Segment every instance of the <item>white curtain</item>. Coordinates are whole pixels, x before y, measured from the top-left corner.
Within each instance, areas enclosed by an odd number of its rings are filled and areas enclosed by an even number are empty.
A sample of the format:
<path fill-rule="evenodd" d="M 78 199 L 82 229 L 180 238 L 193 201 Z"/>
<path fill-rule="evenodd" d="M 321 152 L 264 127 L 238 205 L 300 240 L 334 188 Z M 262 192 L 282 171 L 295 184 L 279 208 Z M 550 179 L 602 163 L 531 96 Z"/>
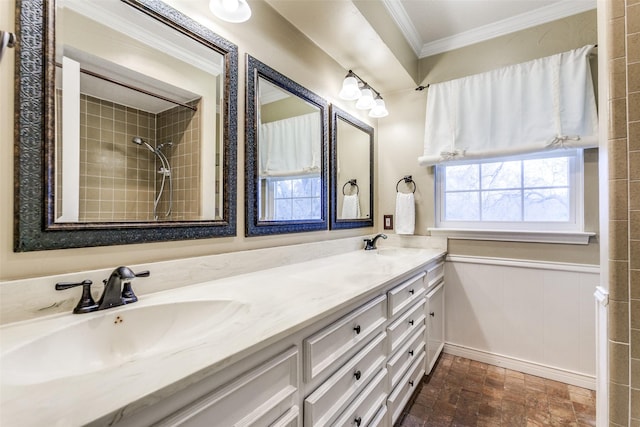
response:
<path fill-rule="evenodd" d="M 317 174 L 321 168 L 321 144 L 322 133 L 320 123 L 320 114 L 316 113 L 304 115 L 268 123 L 262 124 L 259 130 L 259 140 L 260 176 L 296 176 L 310 174 Z"/>
<path fill-rule="evenodd" d="M 586 46 L 579 49 L 467 77 L 429 86 L 426 115 L 424 155 L 418 158 L 420 164 L 427 165 L 458 160 L 495 157 L 522 154 L 557 148 L 597 147 L 597 116 L 596 103 L 588 57 L 594 46 Z"/>

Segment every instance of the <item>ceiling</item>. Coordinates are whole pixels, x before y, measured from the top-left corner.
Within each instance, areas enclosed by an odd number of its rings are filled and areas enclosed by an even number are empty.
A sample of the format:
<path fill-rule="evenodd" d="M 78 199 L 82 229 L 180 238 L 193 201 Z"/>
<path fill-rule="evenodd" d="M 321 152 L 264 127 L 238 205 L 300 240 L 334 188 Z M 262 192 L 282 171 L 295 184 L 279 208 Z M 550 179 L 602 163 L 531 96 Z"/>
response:
<path fill-rule="evenodd" d="M 272 7 L 347 70 L 352 69 L 381 92 L 400 90 L 419 83 L 418 78 L 418 63 L 419 59 L 500 36 L 596 8 L 596 0 L 266 0 Z"/>
<path fill-rule="evenodd" d="M 383 3 L 398 25 L 418 56 L 421 58 L 468 45 L 589 10 L 596 7 L 595 1 L 583 0 L 384 0 Z"/>

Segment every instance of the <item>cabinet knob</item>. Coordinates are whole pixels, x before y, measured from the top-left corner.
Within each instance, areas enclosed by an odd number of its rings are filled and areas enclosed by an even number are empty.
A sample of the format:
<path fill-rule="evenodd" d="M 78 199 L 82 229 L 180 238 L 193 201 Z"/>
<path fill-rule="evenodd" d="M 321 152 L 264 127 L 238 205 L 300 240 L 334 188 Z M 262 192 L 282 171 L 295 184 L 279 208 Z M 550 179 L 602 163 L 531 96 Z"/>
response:
<path fill-rule="evenodd" d="M 411 320 L 407 323 L 409 323 L 409 325 L 413 326 L 414 324 L 414 320 Z"/>
<path fill-rule="evenodd" d="M 411 350 L 407 353 L 411 356 L 415 355 L 414 354 L 414 350 Z"/>
<path fill-rule="evenodd" d="M 410 289 L 409 292 L 409 294 L 413 295 L 415 292 L 415 290 L 414 289 Z"/>
<path fill-rule="evenodd" d="M 355 379 L 358 380 L 361 378 L 361 371 L 359 370 L 357 370 L 354 374 Z"/>
<path fill-rule="evenodd" d="M 433 317 L 435 317 L 435 313 L 434 312 L 430 312 L 430 316 Z"/>
<path fill-rule="evenodd" d="M 408 384 L 412 387 L 414 386 L 414 381 L 410 380 Z"/>
<path fill-rule="evenodd" d="M 361 329 L 360 325 L 356 325 L 353 329 L 356 333 L 356 334 L 360 334 L 361 330 Z"/>
<path fill-rule="evenodd" d="M 360 426 L 362 421 L 361 417 L 356 417 L 354 420 L 355 425 L 359 427 Z"/>

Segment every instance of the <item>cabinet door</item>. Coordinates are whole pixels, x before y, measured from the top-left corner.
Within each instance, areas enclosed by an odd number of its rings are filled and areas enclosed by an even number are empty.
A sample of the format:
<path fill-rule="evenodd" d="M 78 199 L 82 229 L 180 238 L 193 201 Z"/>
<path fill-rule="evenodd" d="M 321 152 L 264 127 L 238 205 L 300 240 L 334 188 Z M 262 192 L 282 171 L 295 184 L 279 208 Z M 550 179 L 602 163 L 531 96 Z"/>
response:
<path fill-rule="evenodd" d="M 427 374 L 430 372 L 444 346 L 444 312 L 445 308 L 444 301 L 444 297 L 445 293 L 444 282 L 442 282 L 427 295 L 427 332 L 427 353 L 425 369 Z"/>

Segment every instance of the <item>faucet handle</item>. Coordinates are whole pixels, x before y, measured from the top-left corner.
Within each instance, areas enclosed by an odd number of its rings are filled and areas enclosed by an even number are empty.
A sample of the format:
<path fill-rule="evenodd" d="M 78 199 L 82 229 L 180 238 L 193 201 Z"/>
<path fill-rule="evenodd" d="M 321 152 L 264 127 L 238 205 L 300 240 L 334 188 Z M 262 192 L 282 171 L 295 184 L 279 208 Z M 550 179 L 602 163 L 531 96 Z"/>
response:
<path fill-rule="evenodd" d="M 122 299 L 125 304 L 136 302 L 138 299 L 133 290 L 130 281 L 124 282 L 121 295 Z M 150 277 L 150 270 L 146 270 L 138 273 L 134 273 L 135 277 Z"/>
<path fill-rule="evenodd" d="M 79 286 L 83 287 L 82 295 L 80 300 L 74 309 L 73 312 L 77 314 L 81 313 L 85 313 L 97 310 L 98 304 L 94 300 L 91 294 L 90 288 L 92 284 L 92 280 L 84 280 L 81 282 L 62 282 L 56 283 L 55 288 L 57 290 L 64 290 Z"/>
<path fill-rule="evenodd" d="M 122 299 L 125 304 L 136 302 L 138 299 L 133 290 L 130 282 L 125 282 L 123 285 L 121 296 Z"/>

